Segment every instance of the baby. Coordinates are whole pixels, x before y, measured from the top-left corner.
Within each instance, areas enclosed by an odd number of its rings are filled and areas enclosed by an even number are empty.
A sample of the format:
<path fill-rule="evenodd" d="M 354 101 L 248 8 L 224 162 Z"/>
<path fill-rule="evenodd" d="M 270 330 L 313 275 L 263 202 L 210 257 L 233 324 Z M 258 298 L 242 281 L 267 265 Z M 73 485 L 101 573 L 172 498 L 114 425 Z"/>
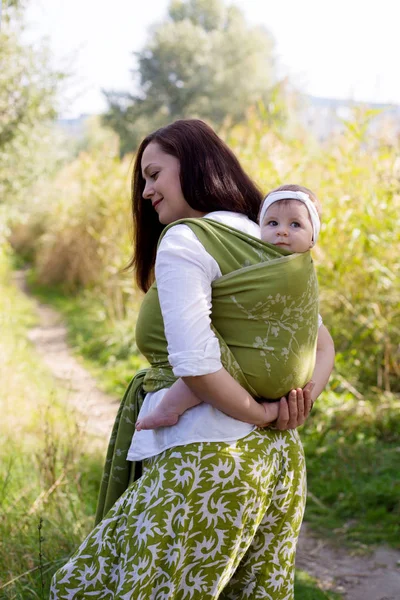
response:
<path fill-rule="evenodd" d="M 320 206 L 316 197 L 309 189 L 296 185 L 286 185 L 278 188 L 269 193 L 264 200 L 260 213 L 259 220 L 262 241 L 281 247 L 293 253 L 300 253 L 307 252 L 317 241 L 320 229 Z M 152 429 L 176 424 L 180 416 L 187 410 L 201 403 L 200 401 L 180 378 L 173 386 L 173 393 L 166 394 L 154 410 L 137 421 L 136 430 Z M 265 410 L 266 422 L 270 422 L 278 418 L 279 402 L 262 402 L 259 410 Z M 323 344 L 317 342 L 317 352 L 316 365 L 323 369 L 322 365 L 324 353 Z M 314 370 L 313 380 L 317 374 Z"/>
<path fill-rule="evenodd" d="M 259 217 L 262 241 L 270 243 L 296 253 L 302 253 L 308 251 L 317 241 L 320 229 L 320 207 L 316 196 L 308 189 L 298 185 L 284 185 L 269 193 L 264 200 Z"/>

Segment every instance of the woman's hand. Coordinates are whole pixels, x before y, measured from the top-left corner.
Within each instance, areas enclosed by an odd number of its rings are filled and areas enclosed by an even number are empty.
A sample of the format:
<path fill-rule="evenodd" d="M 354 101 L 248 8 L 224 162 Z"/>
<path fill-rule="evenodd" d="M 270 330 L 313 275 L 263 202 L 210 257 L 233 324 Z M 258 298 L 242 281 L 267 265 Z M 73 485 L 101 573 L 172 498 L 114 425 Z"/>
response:
<path fill-rule="evenodd" d="M 305 421 L 308 417 L 313 404 L 312 392 L 315 385 L 313 381 L 310 381 L 303 389 L 299 388 L 290 392 L 287 398 L 285 397 L 281 398 L 279 405 L 279 414 L 274 428 L 281 430 L 294 429 L 304 424 Z"/>

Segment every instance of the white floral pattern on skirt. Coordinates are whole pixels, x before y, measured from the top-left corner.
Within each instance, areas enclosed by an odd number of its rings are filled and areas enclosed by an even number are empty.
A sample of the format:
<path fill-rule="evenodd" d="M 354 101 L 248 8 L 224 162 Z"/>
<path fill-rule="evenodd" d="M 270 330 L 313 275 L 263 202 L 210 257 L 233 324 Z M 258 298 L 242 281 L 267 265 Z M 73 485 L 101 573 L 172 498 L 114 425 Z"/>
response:
<path fill-rule="evenodd" d="M 295 550 L 304 510 L 306 486 L 304 453 L 297 431 L 282 432 L 266 429 L 255 431 L 234 443 L 197 443 L 170 449 L 145 462 L 143 475 L 123 495 L 86 539 L 68 563 L 55 574 L 51 589 L 50 600 L 215 600 L 240 600 L 244 599 L 293 600 Z"/>

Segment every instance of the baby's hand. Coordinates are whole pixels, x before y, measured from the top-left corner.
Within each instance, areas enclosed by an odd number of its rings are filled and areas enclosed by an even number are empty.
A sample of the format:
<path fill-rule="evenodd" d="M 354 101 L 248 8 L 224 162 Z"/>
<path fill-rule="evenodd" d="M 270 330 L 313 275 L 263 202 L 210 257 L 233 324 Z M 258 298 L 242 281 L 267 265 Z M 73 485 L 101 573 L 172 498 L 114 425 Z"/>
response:
<path fill-rule="evenodd" d="M 267 427 L 277 419 L 279 414 L 279 401 L 274 402 L 263 402 L 259 404 L 263 409 L 264 412 L 262 416 L 262 424 L 257 424 L 258 427 Z M 265 423 L 264 421 L 265 418 Z"/>

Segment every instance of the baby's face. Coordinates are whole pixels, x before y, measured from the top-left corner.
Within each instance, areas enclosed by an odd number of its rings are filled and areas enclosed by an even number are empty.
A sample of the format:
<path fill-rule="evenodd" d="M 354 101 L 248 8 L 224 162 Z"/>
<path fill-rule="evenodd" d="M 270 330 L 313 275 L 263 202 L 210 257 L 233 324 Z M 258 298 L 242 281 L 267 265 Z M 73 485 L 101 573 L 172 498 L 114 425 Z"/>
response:
<path fill-rule="evenodd" d="M 295 200 L 290 200 L 286 201 L 278 201 L 274 203 L 268 208 L 261 226 L 261 240 L 284 248 L 293 252 L 300 253 L 305 252 L 312 247 L 313 230 L 309 214 L 307 208 L 301 201 Z"/>

